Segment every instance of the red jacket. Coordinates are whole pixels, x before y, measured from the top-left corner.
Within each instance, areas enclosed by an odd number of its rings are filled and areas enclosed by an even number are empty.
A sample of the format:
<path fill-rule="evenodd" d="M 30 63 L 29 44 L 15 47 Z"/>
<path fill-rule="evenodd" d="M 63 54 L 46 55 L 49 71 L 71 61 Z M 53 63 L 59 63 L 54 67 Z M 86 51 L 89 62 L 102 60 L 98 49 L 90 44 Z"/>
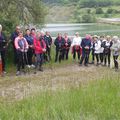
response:
<path fill-rule="evenodd" d="M 34 45 L 35 53 L 37 54 L 44 53 L 43 49 L 46 49 L 46 45 L 44 41 L 45 40 L 40 40 L 42 41 L 35 39 L 34 40 Z"/>

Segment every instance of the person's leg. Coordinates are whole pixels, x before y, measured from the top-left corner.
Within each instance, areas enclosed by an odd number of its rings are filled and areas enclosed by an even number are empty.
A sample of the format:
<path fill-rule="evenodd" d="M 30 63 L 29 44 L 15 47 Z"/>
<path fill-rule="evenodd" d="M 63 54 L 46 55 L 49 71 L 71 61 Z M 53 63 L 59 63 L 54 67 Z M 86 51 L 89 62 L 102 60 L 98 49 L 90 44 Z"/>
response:
<path fill-rule="evenodd" d="M 82 56 L 80 62 L 80 64 L 81 66 L 85 57 L 85 53 L 86 52 L 82 51 Z"/>
<path fill-rule="evenodd" d="M 104 58 L 104 66 L 106 66 L 106 61 L 107 63 L 106 58 L 107 60 L 107 55 L 105 53 Z"/>
<path fill-rule="evenodd" d="M 94 64 L 95 56 L 94 50 L 92 50 L 92 64 Z"/>
<path fill-rule="evenodd" d="M 56 63 L 58 59 L 58 55 L 59 51 L 57 48 L 56 51 L 55 61 Z"/>
<path fill-rule="evenodd" d="M 66 52 L 66 60 L 68 60 L 69 49 L 67 49 Z"/>
<path fill-rule="evenodd" d="M 48 61 L 52 60 L 51 59 L 51 48 L 48 48 L 48 52 L 47 50 L 48 54 Z"/>
<path fill-rule="evenodd" d="M 59 53 L 59 62 L 61 62 L 63 53 L 63 50 L 60 50 Z"/>
<path fill-rule="evenodd" d="M 77 52 L 78 58 L 79 61 L 80 59 L 80 48 Z"/>
<path fill-rule="evenodd" d="M 62 52 L 62 60 L 64 60 L 65 59 L 66 49 L 63 49 Z"/>
<path fill-rule="evenodd" d="M 75 61 L 76 57 L 76 51 L 74 46 L 73 48 L 73 58 Z"/>
<path fill-rule="evenodd" d="M 114 61 L 115 69 L 118 69 L 118 62 L 117 59 L 118 61 L 118 56 L 113 56 Z"/>
<path fill-rule="evenodd" d="M 85 56 L 85 65 L 87 66 L 88 65 L 89 53 L 86 53 Z"/>
<path fill-rule="evenodd" d="M 100 62 L 103 63 L 103 53 L 100 53 Z"/>
<path fill-rule="evenodd" d="M 5 64 L 6 66 L 5 61 L 5 51 L 1 51 L 1 55 L 2 63 L 2 71 L 5 71 Z"/>
<path fill-rule="evenodd" d="M 99 65 L 99 54 L 97 53 L 96 52 L 95 57 L 96 55 L 97 65 Z"/>
<path fill-rule="evenodd" d="M 109 52 L 108 57 L 108 67 L 110 67 L 110 63 L 111 59 L 110 61 L 111 57 L 111 54 Z"/>
<path fill-rule="evenodd" d="M 29 49 L 27 53 L 27 60 L 28 58 L 27 62 L 29 63 L 26 64 L 32 65 L 34 63 L 32 63 L 33 51 L 32 49 Z"/>
<path fill-rule="evenodd" d="M 23 52 L 17 51 L 16 50 L 18 62 L 17 63 L 17 71 L 16 75 L 20 75 L 20 71 L 22 64 L 22 58 L 23 60 L 22 56 L 23 58 L 22 53 Z"/>

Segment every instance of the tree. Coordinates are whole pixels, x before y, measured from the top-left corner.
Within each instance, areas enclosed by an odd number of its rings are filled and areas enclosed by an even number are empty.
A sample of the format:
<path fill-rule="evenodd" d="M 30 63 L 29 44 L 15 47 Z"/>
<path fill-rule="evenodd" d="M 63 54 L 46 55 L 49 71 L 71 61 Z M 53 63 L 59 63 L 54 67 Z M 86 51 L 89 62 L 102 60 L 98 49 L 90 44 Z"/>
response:
<path fill-rule="evenodd" d="M 21 24 L 24 25 L 28 25 L 32 23 L 35 24 L 43 24 L 44 22 L 45 17 L 47 13 L 47 10 L 45 6 L 41 0 L 28 0 L 30 1 L 26 0 L 1 0 L 0 5 L 0 23 L 4 25 L 6 28 L 8 24 L 9 22 L 9 26 L 11 29 L 15 27 L 15 25 Z M 7 25 L 5 25 L 6 23 Z"/>

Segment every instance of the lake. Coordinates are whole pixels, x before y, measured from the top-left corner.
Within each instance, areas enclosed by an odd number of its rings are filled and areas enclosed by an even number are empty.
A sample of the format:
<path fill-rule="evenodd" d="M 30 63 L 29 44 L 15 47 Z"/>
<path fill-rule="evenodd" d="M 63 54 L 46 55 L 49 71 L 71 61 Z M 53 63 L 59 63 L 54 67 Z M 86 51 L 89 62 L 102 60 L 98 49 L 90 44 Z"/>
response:
<path fill-rule="evenodd" d="M 59 32 L 63 34 L 66 32 L 70 35 L 68 36 L 73 36 L 75 32 L 79 32 L 81 36 L 85 36 L 85 34 L 89 34 L 94 35 L 94 34 L 101 35 L 118 35 L 119 37 L 120 31 L 120 26 L 118 25 L 103 24 L 99 23 L 87 23 L 83 24 L 46 24 L 44 28 L 42 29 L 45 31 L 49 31 L 54 38 Z"/>

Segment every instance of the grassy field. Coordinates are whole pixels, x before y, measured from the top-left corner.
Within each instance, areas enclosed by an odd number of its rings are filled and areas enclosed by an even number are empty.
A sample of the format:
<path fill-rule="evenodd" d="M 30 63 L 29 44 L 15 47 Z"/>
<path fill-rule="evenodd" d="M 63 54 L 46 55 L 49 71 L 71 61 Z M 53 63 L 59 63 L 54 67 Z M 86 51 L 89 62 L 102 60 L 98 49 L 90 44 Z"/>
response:
<path fill-rule="evenodd" d="M 119 72 L 116 73 L 113 69 L 101 66 L 97 67 L 91 64 L 88 68 L 84 67 L 79 67 L 77 62 L 76 64 L 72 61 L 64 61 L 61 65 L 57 63 L 51 67 L 49 65 L 45 65 L 45 69 L 43 73 L 39 72 L 35 75 L 31 73 L 24 76 L 17 77 L 13 75 L 14 76 L 9 75 L 5 77 L 0 79 L 0 120 L 119 120 L 120 118 L 120 92 L 119 94 L 120 88 L 120 76 Z"/>
<path fill-rule="evenodd" d="M 0 102 L 0 119 L 3 120 L 119 120 L 120 118 L 120 86 L 119 75 L 115 76 L 117 77 L 110 78 L 109 76 L 104 77 L 104 79 L 97 80 L 93 81 L 89 81 L 84 84 L 83 83 L 79 84 L 79 87 L 74 87 L 76 86 L 70 87 L 70 85 L 67 89 L 51 90 L 47 90 L 43 92 L 40 92 L 40 91 L 33 95 L 29 97 L 19 101 L 9 102 L 4 102 L 2 99 Z"/>

